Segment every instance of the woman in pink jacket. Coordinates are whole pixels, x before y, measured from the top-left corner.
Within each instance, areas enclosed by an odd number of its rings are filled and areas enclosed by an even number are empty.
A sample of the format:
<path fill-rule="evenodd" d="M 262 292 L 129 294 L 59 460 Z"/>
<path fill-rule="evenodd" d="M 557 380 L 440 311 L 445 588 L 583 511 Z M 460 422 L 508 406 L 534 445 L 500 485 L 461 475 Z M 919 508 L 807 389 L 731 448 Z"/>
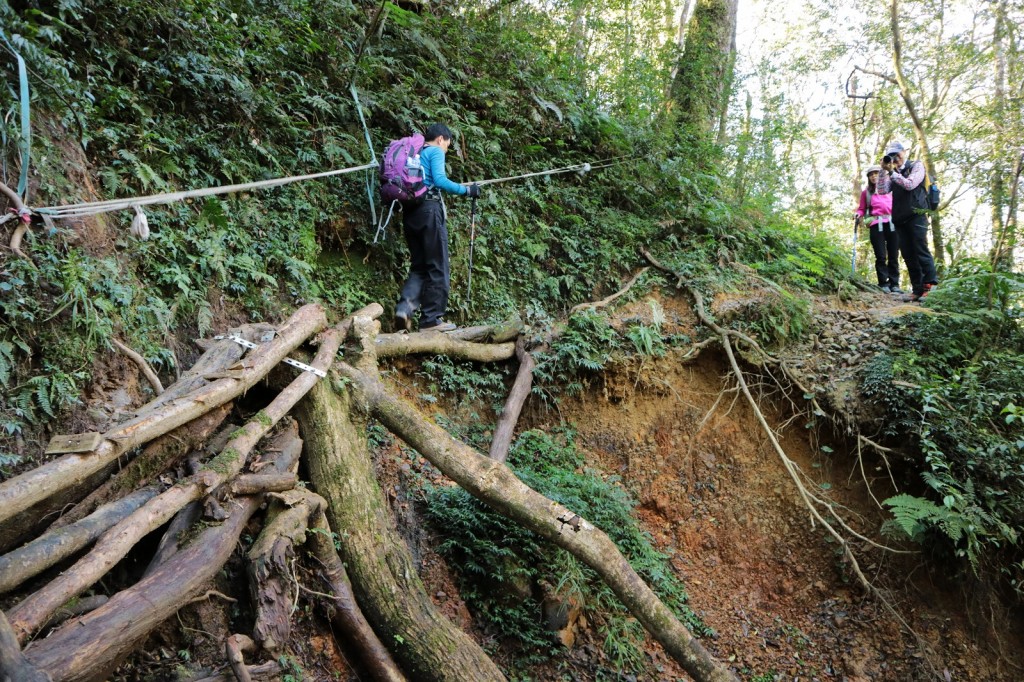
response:
<path fill-rule="evenodd" d="M 868 185 L 861 193 L 860 204 L 855 215 L 859 225 L 867 218 L 870 240 L 875 256 L 875 268 L 879 287 L 886 293 L 903 293 L 899 286 L 899 248 L 898 237 L 892 221 L 892 194 L 875 194 L 876 183 L 880 170 L 880 166 L 870 166 L 866 171 Z"/>

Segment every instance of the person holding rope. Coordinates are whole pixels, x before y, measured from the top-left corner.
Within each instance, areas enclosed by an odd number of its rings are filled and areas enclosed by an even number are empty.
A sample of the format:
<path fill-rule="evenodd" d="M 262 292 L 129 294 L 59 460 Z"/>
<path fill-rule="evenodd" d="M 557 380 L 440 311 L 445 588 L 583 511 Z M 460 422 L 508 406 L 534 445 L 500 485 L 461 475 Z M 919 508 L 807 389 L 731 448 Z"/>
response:
<path fill-rule="evenodd" d="M 450 288 L 450 269 L 446 213 L 441 192 L 478 198 L 481 188 L 476 184 L 462 186 L 448 179 L 445 169 L 445 155 L 451 144 L 453 134 L 446 125 L 437 123 L 427 128 L 424 135 L 425 141 L 420 156 L 424 183 L 428 189 L 422 202 L 417 206 L 403 206 L 403 228 L 411 259 L 410 270 L 396 307 L 394 319 L 396 330 L 411 331 L 413 316 L 418 308 L 421 312 L 419 332 L 441 332 L 454 330 L 456 325 L 444 320 Z"/>
<path fill-rule="evenodd" d="M 903 293 L 899 286 L 899 242 L 892 219 L 892 194 L 881 195 L 876 192 L 876 182 L 881 169 L 878 165 L 869 167 L 866 171 L 867 185 L 861 194 L 859 207 L 855 213 L 855 218 L 859 224 L 867 217 L 870 240 L 875 256 L 875 269 L 879 288 L 886 293 Z"/>

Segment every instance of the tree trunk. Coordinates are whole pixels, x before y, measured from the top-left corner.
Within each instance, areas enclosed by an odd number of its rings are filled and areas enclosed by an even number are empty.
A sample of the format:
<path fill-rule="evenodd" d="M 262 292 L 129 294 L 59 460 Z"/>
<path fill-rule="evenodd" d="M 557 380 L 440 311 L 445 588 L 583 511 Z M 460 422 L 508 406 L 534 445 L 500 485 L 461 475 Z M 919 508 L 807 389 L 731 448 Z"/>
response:
<path fill-rule="evenodd" d="M 922 163 L 932 181 L 937 181 L 936 169 L 933 163 L 924 124 L 915 103 L 909 82 L 903 73 L 902 52 L 903 41 L 899 25 L 898 4 L 899 0 L 890 0 L 890 23 L 893 39 L 893 63 L 896 83 L 913 125 Z M 945 265 L 945 248 L 939 215 L 936 213 L 931 216 L 933 255 L 938 266 Z"/>
<path fill-rule="evenodd" d="M 317 492 L 329 502 L 327 512 L 331 527 L 345 532 L 339 551 L 359 598 L 363 612 L 383 641 L 392 643 L 392 652 L 412 679 L 450 682 L 504 680 L 504 676 L 478 645 L 439 612 L 426 593 L 408 549 L 397 532 L 383 495 L 375 476 L 365 434 L 366 424 L 354 412 L 348 390 L 340 386 L 334 388 L 323 381 L 299 405 L 298 414 L 304 437 L 311 480 Z"/>
<path fill-rule="evenodd" d="M 681 129 L 696 135 L 707 135 L 715 126 L 727 101 L 729 65 L 732 57 L 730 48 L 737 14 L 738 0 L 697 0 L 687 32 L 684 50 L 678 61 L 676 75 L 671 87 L 671 98 L 678 110 L 678 124 Z"/>
<path fill-rule="evenodd" d="M 847 102 L 848 112 L 847 121 L 849 150 L 851 167 L 854 172 L 852 183 L 852 197 L 855 206 L 859 203 L 863 180 L 861 171 L 860 154 L 860 133 L 856 118 L 856 111 L 858 99 L 857 90 L 858 83 L 856 75 L 852 74 L 849 81 L 850 85 Z"/>

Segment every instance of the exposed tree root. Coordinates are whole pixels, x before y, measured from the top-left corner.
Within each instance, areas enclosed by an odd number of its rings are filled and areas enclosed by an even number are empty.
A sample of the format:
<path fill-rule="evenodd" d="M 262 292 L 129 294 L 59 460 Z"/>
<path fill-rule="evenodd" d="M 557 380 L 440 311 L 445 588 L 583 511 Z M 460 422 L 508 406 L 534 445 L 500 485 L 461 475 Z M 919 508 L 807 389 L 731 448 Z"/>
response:
<path fill-rule="evenodd" d="M 13 233 L 9 243 L 9 247 L 12 252 L 19 257 L 25 259 L 35 269 L 35 265 L 31 258 L 24 253 L 21 248 L 21 243 L 24 235 L 28 230 L 29 224 L 21 220 L 20 212 L 25 209 L 24 204 L 18 194 L 4 183 L 0 183 L 0 193 L 6 195 L 11 203 L 15 211 L 19 213 L 18 219 L 18 224 Z"/>
<path fill-rule="evenodd" d="M 111 340 L 115 347 L 131 360 L 135 363 L 151 386 L 157 396 L 161 395 L 165 390 L 159 378 L 145 358 L 114 336 Z"/>
<path fill-rule="evenodd" d="M 581 310 L 589 308 L 596 309 L 604 307 L 611 303 L 628 292 L 641 276 L 647 272 L 650 268 L 645 266 L 637 272 L 621 290 L 605 298 L 595 302 L 590 302 L 579 304 L 570 309 L 569 314 L 570 317 Z"/>

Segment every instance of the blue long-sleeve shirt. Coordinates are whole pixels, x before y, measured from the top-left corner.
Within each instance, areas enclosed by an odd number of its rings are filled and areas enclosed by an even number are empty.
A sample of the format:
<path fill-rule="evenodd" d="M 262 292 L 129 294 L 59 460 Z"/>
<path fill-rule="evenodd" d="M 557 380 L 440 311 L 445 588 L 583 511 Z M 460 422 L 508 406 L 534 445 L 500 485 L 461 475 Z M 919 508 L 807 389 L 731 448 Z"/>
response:
<path fill-rule="evenodd" d="M 423 170 L 424 183 L 428 187 L 433 187 L 451 194 L 464 195 L 468 194 L 468 188 L 452 181 L 447 177 L 445 167 L 445 153 L 439 147 L 432 145 L 425 145 L 420 152 L 420 158 Z"/>

